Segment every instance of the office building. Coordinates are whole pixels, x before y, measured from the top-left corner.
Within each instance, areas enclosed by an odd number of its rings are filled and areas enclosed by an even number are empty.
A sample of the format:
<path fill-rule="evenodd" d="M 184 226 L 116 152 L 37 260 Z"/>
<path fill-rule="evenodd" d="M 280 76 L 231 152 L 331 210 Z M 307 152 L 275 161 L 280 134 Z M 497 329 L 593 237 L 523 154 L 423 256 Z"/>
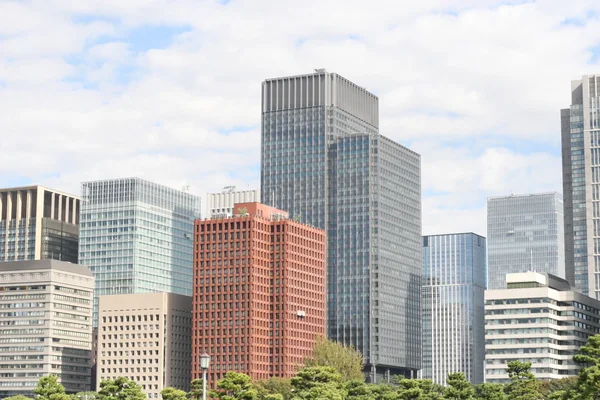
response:
<path fill-rule="evenodd" d="M 82 194 L 79 255 L 80 263 L 89 267 L 96 277 L 96 286 L 94 304 L 94 327 L 97 323 L 98 297 L 103 295 L 160 292 L 192 295 L 193 247 L 193 220 L 199 216 L 200 200 L 197 196 L 137 178 L 120 179 L 86 182 L 82 184 Z"/>
<path fill-rule="evenodd" d="M 68 393 L 76 393 L 90 390 L 90 378 L 92 339 L 92 306 L 94 279 L 88 268 L 75 264 L 54 260 L 35 260 L 0 263 L 0 398 L 18 395 L 33 397 L 33 392 L 40 378 L 50 374 L 55 375 Z"/>
<path fill-rule="evenodd" d="M 97 391 L 102 381 L 124 376 L 140 384 L 144 393 L 151 399 L 161 398 L 160 393 L 165 387 L 173 387 L 189 392 L 191 361 L 192 297 L 168 293 L 144 293 L 142 294 L 108 295 L 99 297 L 98 348 L 96 371 Z"/>
<path fill-rule="evenodd" d="M 206 218 L 221 217 L 229 217 L 233 216 L 234 212 L 233 208 L 235 203 L 260 202 L 260 190 L 236 190 L 236 186 L 227 186 L 219 193 L 207 193 Z"/>
<path fill-rule="evenodd" d="M 486 241 L 484 237 L 471 233 L 459 233 L 455 234 L 423 236 L 423 277 L 422 300 L 423 340 L 423 362 L 422 377 L 444 386 L 449 373 L 462 372 L 471 383 L 476 384 L 482 383 L 484 378 L 483 365 L 485 357 L 484 308 L 484 292 L 486 288 Z"/>
<path fill-rule="evenodd" d="M 577 375 L 579 368 L 573 361 L 573 356 L 589 337 L 600 333 L 600 326 L 598 319 L 600 312 L 600 302 L 573 290 L 566 280 L 551 275 L 534 272 L 507 274 L 507 289 L 486 290 L 485 295 L 486 383 L 505 383 L 510 381 L 506 369 L 510 361 L 532 362 L 531 372 L 539 379 L 546 380 L 559 379 Z"/>
<path fill-rule="evenodd" d="M 261 195 L 266 204 L 288 211 L 293 218 L 326 230 L 328 243 L 328 338 L 357 348 L 364 356 L 370 380 L 386 379 L 395 374 L 414 376 L 421 367 L 421 324 L 420 315 L 421 269 L 421 209 L 420 156 L 379 134 L 378 97 L 337 74 L 317 69 L 313 74 L 265 80 L 262 87 Z"/>
<path fill-rule="evenodd" d="M 45 259 L 53 259 L 77 263 L 78 259 L 79 215 L 79 201 L 77 197 L 40 186 L 29 186 L 16 188 L 0 189 L 0 261 L 38 260 Z"/>
<path fill-rule="evenodd" d="M 593 298 L 600 299 L 600 122 L 598 118 L 600 107 L 598 100 L 600 89 L 600 75 L 584 75 L 582 79 L 571 81 L 571 107 L 561 111 L 562 160 L 564 208 L 566 276 L 576 289 Z"/>
<path fill-rule="evenodd" d="M 488 198 L 487 207 L 488 241 L 488 289 L 500 289 L 506 287 L 505 277 L 507 273 L 515 273 L 531 271 L 546 273 L 565 278 L 564 222 L 562 196 L 558 193 L 541 193 L 537 194 L 515 195 Z"/>
<path fill-rule="evenodd" d="M 210 388 L 229 371 L 242 372 L 257 380 L 278 376 L 288 377 L 294 375 L 298 368 L 311 353 L 317 338 L 325 335 L 325 231 L 288 219 L 287 213 L 258 203 L 235 204 L 235 217 L 196 221 L 192 348 L 192 378 L 202 378 L 199 360 L 200 354 L 207 353 L 212 357 L 208 378 Z"/>

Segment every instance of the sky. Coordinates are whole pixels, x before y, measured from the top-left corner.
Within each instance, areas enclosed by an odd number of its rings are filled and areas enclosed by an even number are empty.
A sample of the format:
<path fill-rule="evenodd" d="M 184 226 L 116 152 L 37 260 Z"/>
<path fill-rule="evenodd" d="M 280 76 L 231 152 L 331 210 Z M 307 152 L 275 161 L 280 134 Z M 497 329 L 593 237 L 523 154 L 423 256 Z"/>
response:
<path fill-rule="evenodd" d="M 263 79 L 311 72 L 320 67 L 339 74 L 380 96 L 380 132 L 422 155 L 423 234 L 473 231 L 486 235 L 486 197 L 547 191 L 561 191 L 560 110 L 570 105 L 570 81 L 600 71 L 600 3 L 596 0 L 501 1 L 483 0 L 334 0 L 85 0 L 0 0 L 0 187 L 39 184 L 78 195 L 81 181 L 136 176 L 177 188 L 190 185 L 190 192 L 200 195 L 234 184 L 241 189 L 260 187 L 260 90 Z"/>

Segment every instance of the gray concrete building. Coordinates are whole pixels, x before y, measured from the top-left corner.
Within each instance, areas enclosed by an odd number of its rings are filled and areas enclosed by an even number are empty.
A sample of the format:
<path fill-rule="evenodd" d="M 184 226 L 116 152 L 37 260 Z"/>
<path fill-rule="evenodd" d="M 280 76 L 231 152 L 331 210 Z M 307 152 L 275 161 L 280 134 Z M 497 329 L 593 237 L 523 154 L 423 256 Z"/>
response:
<path fill-rule="evenodd" d="M 421 367 L 421 201 L 420 158 L 418 154 L 379 134 L 378 97 L 337 74 L 320 69 L 310 74 L 265 80 L 262 87 L 261 195 L 264 203 L 289 212 L 291 217 L 327 231 L 328 338 L 356 347 L 363 353 L 371 381 L 389 378 L 393 373 L 413 377 Z"/>
<path fill-rule="evenodd" d="M 39 186 L 23 187 L 0 189 L 0 261 L 38 260 L 43 259 L 53 259 L 77 263 L 78 259 L 79 215 L 79 198 L 71 195 Z"/>
<path fill-rule="evenodd" d="M 581 292 L 595 298 L 600 299 L 600 119 L 600 75 L 585 75 L 579 80 L 571 81 L 571 108 L 561 109 L 561 125 L 562 147 L 565 240 L 567 278 Z"/>
<path fill-rule="evenodd" d="M 173 387 L 189 392 L 191 376 L 192 297 L 168 293 L 146 293 L 144 294 L 133 294 L 101 296 L 99 300 L 99 315 L 96 374 L 97 390 L 103 380 L 124 376 L 135 381 L 141 385 L 144 392 L 151 399 L 160 398 L 160 392 L 167 387 Z"/>
<path fill-rule="evenodd" d="M 221 192 L 217 193 L 208 193 L 207 196 L 205 218 L 230 217 L 234 215 L 234 204 L 239 203 L 260 202 L 260 190 L 239 190 L 234 186 L 225 186 Z"/>
<path fill-rule="evenodd" d="M 514 273 L 532 271 L 546 273 L 565 278 L 565 258 L 563 204 L 562 197 L 558 192 L 492 197 L 487 200 L 488 289 L 495 289 L 506 288 L 505 278 L 507 273 Z"/>
<path fill-rule="evenodd" d="M 506 369 L 510 361 L 532 362 L 531 372 L 539 379 L 544 380 L 558 379 L 578 375 L 579 368 L 572 359 L 580 347 L 584 345 L 589 337 L 600 333 L 600 302 L 574 290 L 566 280 L 549 274 L 542 274 L 534 272 L 507 274 L 507 289 L 487 290 L 485 294 L 485 325 L 486 357 L 485 374 L 487 383 L 506 383 L 510 381 Z"/>
<path fill-rule="evenodd" d="M 462 372 L 471 383 L 478 384 L 483 382 L 484 374 L 482 367 L 485 357 L 484 310 L 484 292 L 486 288 L 486 241 L 484 237 L 471 233 L 457 233 L 455 234 L 432 235 L 423 237 L 423 277 L 422 300 L 423 342 L 423 359 L 422 378 L 429 379 L 438 384 L 445 385 L 449 373 Z"/>
<path fill-rule="evenodd" d="M 27 396 L 33 397 L 33 391 L 40 377 L 51 374 L 56 376 L 69 394 L 90 390 L 92 335 L 92 306 L 94 279 L 90 271 L 84 266 L 53 260 L 0 262 L 0 398 L 21 394 Z"/>

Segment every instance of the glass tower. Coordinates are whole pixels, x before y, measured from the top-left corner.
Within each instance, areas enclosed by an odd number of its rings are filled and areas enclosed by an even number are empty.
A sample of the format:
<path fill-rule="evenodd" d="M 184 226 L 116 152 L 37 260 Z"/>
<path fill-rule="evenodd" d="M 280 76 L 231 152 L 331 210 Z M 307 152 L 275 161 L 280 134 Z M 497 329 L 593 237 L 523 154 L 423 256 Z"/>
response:
<path fill-rule="evenodd" d="M 581 80 L 571 81 L 571 108 L 561 110 L 561 126 L 562 148 L 565 239 L 566 278 L 578 291 L 596 299 L 600 299 L 600 75 L 584 75 Z"/>
<path fill-rule="evenodd" d="M 291 216 L 327 231 L 328 337 L 355 346 L 363 355 L 372 380 L 395 374 L 413 375 L 421 366 L 420 314 L 421 262 L 421 216 L 420 155 L 378 134 L 378 97 L 338 75 L 321 69 L 312 74 L 268 80 L 263 83 L 261 189 L 263 203 L 289 212 Z"/>
<path fill-rule="evenodd" d="M 484 305 L 484 292 L 486 288 L 486 241 L 484 237 L 471 233 L 423 236 L 423 276 L 422 299 L 423 341 L 423 378 L 432 380 L 436 383 L 445 385 L 448 373 L 463 372 L 472 384 L 483 383 L 483 365 L 485 358 Z"/>
<path fill-rule="evenodd" d="M 504 196 L 488 198 L 487 209 L 488 237 L 488 289 L 499 289 L 506 288 L 506 274 L 531 271 L 552 274 L 561 278 L 565 278 L 565 258 L 563 204 L 562 197 L 558 192 L 548 193 Z"/>
<path fill-rule="evenodd" d="M 95 275 L 96 285 L 94 296 L 94 326 L 97 326 L 98 297 L 103 295 L 157 292 L 166 292 L 187 295 L 192 294 L 193 258 L 193 220 L 199 216 L 200 198 L 196 196 L 137 178 L 125 178 L 82 183 L 79 259 L 81 264 L 88 266 Z"/>

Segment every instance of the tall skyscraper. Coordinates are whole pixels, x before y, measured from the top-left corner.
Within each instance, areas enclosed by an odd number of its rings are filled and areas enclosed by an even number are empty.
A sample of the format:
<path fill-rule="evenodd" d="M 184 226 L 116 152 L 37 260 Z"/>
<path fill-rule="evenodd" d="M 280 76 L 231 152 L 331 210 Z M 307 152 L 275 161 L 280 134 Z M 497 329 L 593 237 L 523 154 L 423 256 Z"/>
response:
<path fill-rule="evenodd" d="M 236 190 L 236 186 L 227 186 L 219 193 L 207 193 L 206 218 L 221 217 L 231 217 L 234 213 L 233 207 L 235 203 L 260 202 L 260 190 Z"/>
<path fill-rule="evenodd" d="M 294 218 L 326 230 L 328 239 L 327 281 L 328 287 L 328 337 L 355 347 L 363 353 L 372 380 L 392 374 L 414 375 L 421 366 L 420 294 L 421 288 L 421 213 L 420 156 L 378 133 L 378 98 L 345 78 L 321 69 L 312 74 L 265 80 L 262 89 L 261 193 L 263 202 L 289 212 Z"/>
<path fill-rule="evenodd" d="M 560 379 L 571 376 L 577 376 L 580 366 L 572 362 L 573 355 L 587 342 L 588 338 L 600 332 L 600 325 L 598 317 L 600 313 L 600 302 L 573 290 L 568 281 L 549 274 L 542 274 L 534 272 L 507 274 L 507 289 L 487 290 L 485 294 L 485 318 L 486 364 L 485 368 L 486 382 L 493 383 L 506 383 L 510 382 L 506 369 L 510 361 L 532 362 L 531 372 L 540 380 L 549 380 Z"/>
<path fill-rule="evenodd" d="M 472 384 L 483 383 L 483 365 L 485 357 L 484 308 L 484 292 L 486 288 L 486 241 L 484 237 L 471 233 L 423 236 L 423 278 L 422 301 L 423 339 L 423 365 L 422 374 L 423 378 L 432 380 L 438 384 L 445 385 L 448 373 L 463 372 Z"/>
<path fill-rule="evenodd" d="M 566 277 L 580 292 L 600 300 L 600 119 L 600 75 L 584 75 L 581 80 L 571 81 L 571 108 L 561 110 L 561 125 L 562 147 L 564 210 Z"/>
<path fill-rule="evenodd" d="M 18 395 L 34 397 L 33 392 L 40 378 L 51 374 L 56 376 L 67 392 L 71 394 L 90 390 L 90 377 L 92 342 L 92 306 L 94 279 L 88 268 L 76 264 L 54 260 L 35 260 L 0 263 L 0 398 Z"/>
<path fill-rule="evenodd" d="M 127 377 L 139 383 L 149 399 L 161 398 L 160 393 L 166 386 L 189 391 L 191 362 L 192 297 L 168 293 L 145 293 L 135 294 L 100 296 L 99 303 L 97 376 L 95 389 L 99 389 L 99 384 L 105 379 L 115 379 L 120 376 Z"/>
<path fill-rule="evenodd" d="M 288 219 L 288 213 L 257 203 L 235 204 L 235 217 L 196 221 L 195 241 L 196 249 L 194 276 L 192 352 L 192 378 L 202 378 L 199 360 L 201 354 L 208 353 L 212 358 L 208 381 L 211 387 L 229 371 L 243 372 L 255 379 L 267 379 L 273 376 L 290 377 L 312 352 L 317 338 L 325 334 L 325 231 Z"/>
<path fill-rule="evenodd" d="M 47 259 L 53 259 L 77 263 L 78 259 L 79 215 L 79 201 L 77 197 L 40 186 L 29 186 L 16 188 L 0 189 L 0 261 L 36 260 Z"/>
<path fill-rule="evenodd" d="M 96 279 L 96 287 L 94 301 L 94 327 L 97 323 L 98 297 L 104 295 L 162 292 L 191 295 L 193 270 L 193 220 L 199 216 L 200 198 L 191 194 L 137 178 L 117 179 L 82 183 L 82 195 L 79 258 L 81 264 L 89 266 Z"/>
<path fill-rule="evenodd" d="M 515 195 L 488 198 L 487 206 L 488 246 L 488 289 L 500 289 L 506 287 L 506 274 L 531 271 L 543 273 L 548 273 L 565 278 L 565 268 L 564 226 L 562 197 L 558 192 L 533 194 Z"/>

